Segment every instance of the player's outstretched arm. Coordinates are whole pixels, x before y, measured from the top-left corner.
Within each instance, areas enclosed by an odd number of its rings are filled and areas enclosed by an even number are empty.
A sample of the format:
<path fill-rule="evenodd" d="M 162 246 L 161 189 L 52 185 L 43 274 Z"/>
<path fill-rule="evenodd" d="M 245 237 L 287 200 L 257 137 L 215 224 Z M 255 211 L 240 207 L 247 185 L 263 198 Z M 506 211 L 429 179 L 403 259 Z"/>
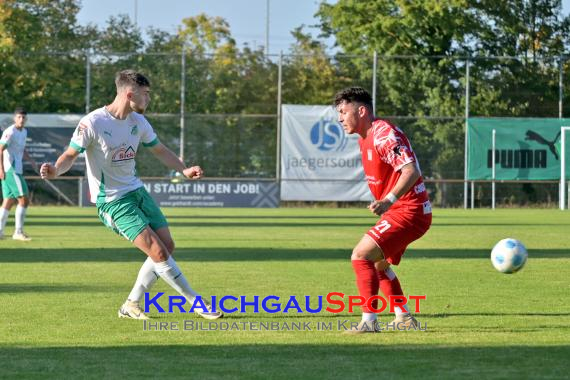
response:
<path fill-rule="evenodd" d="M 43 163 L 40 169 L 40 175 L 42 179 L 52 179 L 68 171 L 71 167 L 76 158 L 79 156 L 79 152 L 73 148 L 70 147 L 60 156 L 54 165 L 47 163 Z"/>
<path fill-rule="evenodd" d="M 198 179 L 202 178 L 203 174 L 202 170 L 199 166 L 195 166 L 187 168 L 183 162 L 169 149 L 161 143 L 159 143 L 150 148 L 150 150 L 154 156 L 158 158 L 164 165 L 170 169 L 182 173 L 186 177 L 190 179 Z"/>

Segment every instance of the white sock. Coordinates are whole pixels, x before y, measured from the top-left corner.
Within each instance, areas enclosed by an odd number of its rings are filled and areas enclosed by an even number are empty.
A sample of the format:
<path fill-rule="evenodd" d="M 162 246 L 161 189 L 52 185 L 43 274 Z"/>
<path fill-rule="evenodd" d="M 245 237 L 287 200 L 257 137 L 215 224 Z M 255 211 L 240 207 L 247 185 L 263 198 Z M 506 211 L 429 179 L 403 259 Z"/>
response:
<path fill-rule="evenodd" d="M 16 233 L 21 233 L 23 232 L 23 228 L 27 207 L 23 207 L 19 205 L 18 205 L 16 209 L 15 216 L 15 225 Z"/>
<path fill-rule="evenodd" d="M 402 315 L 410 313 L 406 305 L 402 305 L 404 306 L 395 306 L 394 308 L 395 316 L 398 317 Z"/>
<path fill-rule="evenodd" d="M 193 302 L 193 301 L 199 294 L 192 289 L 184 276 L 178 267 L 175 261 L 171 255 L 167 260 L 163 262 L 155 263 L 155 268 L 161 278 L 165 281 L 175 290 L 186 298 L 189 302 Z"/>
<path fill-rule="evenodd" d="M 4 233 L 3 232 L 8 218 L 9 212 L 10 211 L 4 208 L 4 207 L 0 207 L 0 232 Z"/>
<path fill-rule="evenodd" d="M 394 307 L 395 316 L 398 317 L 402 315 L 410 313 L 406 305 L 402 306 L 403 307 L 398 306 Z M 396 279 L 396 275 L 392 268 L 388 267 L 384 272 L 390 280 L 394 280 L 395 277 Z"/>
<path fill-rule="evenodd" d="M 369 313 L 363 312 L 362 317 L 362 321 L 376 321 L 377 319 L 377 314 L 375 313 Z"/>
<path fill-rule="evenodd" d="M 142 298 L 145 292 L 148 292 L 156 282 L 158 280 L 159 276 L 155 269 L 155 264 L 149 256 L 147 258 L 141 267 L 139 271 L 137 279 L 128 297 L 128 300 L 136 302 L 139 302 Z"/>

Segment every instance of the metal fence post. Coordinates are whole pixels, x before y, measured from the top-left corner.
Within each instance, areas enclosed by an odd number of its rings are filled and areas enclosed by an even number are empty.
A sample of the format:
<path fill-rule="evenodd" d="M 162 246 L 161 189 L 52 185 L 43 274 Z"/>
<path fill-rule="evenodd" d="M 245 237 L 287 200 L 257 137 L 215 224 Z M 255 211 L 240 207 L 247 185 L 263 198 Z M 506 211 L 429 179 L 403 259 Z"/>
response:
<path fill-rule="evenodd" d="M 492 181 L 491 186 L 491 207 L 494 211 L 496 200 L 495 195 L 497 192 L 497 186 L 496 182 L 497 176 L 497 164 L 496 160 L 497 142 L 497 130 L 494 128 L 491 137 L 491 148 L 493 151 L 491 154 L 491 159 L 493 163 L 491 167 L 491 177 Z"/>
<path fill-rule="evenodd" d="M 376 112 L 376 89 L 377 85 L 376 81 L 377 71 L 377 51 L 374 51 L 373 58 L 373 71 L 372 76 L 373 74 L 372 81 L 372 97 L 373 113 L 375 116 Z"/>
<path fill-rule="evenodd" d="M 467 209 L 468 205 L 468 184 L 467 180 L 468 174 L 468 131 L 469 105 L 470 100 L 469 96 L 470 74 L 470 61 L 467 57 L 466 64 L 466 70 L 465 93 L 465 126 L 464 149 L 465 149 L 464 156 L 464 208 Z"/>
<path fill-rule="evenodd" d="M 90 54 L 89 50 L 86 50 L 85 54 L 86 64 L 86 82 L 85 103 L 85 112 L 87 115 L 90 111 L 90 98 L 91 76 L 91 69 L 90 58 Z"/>
<path fill-rule="evenodd" d="M 83 207 L 83 180 L 84 179 L 80 178 L 78 180 L 78 207 Z"/>
<path fill-rule="evenodd" d="M 186 70 L 185 71 L 186 63 L 186 51 L 183 45 L 181 55 L 181 73 L 180 96 L 180 136 L 179 157 L 183 162 L 185 158 L 185 103 L 185 92 Z"/>
<path fill-rule="evenodd" d="M 562 119 L 563 115 L 562 106 L 563 106 L 564 96 L 564 59 L 561 55 L 558 60 L 558 119 Z"/>
<path fill-rule="evenodd" d="M 282 95 L 282 73 L 283 55 L 283 51 L 280 51 L 278 65 L 278 73 L 277 96 L 277 125 L 276 148 L 276 180 L 278 184 L 280 184 L 281 176 L 280 163 L 281 165 L 281 117 Z"/>

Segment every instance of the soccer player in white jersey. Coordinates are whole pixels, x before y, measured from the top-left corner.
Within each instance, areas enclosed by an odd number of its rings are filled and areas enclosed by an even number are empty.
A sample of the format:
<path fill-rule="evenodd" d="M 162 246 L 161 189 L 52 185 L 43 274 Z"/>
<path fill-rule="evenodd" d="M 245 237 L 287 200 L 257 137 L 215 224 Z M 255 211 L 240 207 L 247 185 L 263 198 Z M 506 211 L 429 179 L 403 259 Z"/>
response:
<path fill-rule="evenodd" d="M 36 164 L 27 153 L 25 149 L 27 134 L 25 124 L 27 117 L 27 113 L 24 108 L 18 107 L 14 113 L 14 124 L 7 128 L 2 134 L 0 141 L 0 180 L 2 180 L 2 189 L 3 201 L 0 210 L 0 239 L 4 238 L 4 230 L 10 210 L 13 205 L 17 204 L 15 216 L 15 231 L 12 237 L 15 240 L 26 241 L 32 240 L 23 230 L 26 212 L 29 205 L 28 190 L 27 184 L 23 176 L 23 158 L 30 160 L 34 168 Z"/>
<path fill-rule="evenodd" d="M 115 80 L 117 95 L 111 104 L 98 109 L 83 117 L 75 131 L 69 147 L 58 159 L 55 165 L 44 163 L 40 170 L 41 178 L 52 179 L 68 171 L 79 154 L 84 152 L 85 156 L 91 201 L 97 205 L 99 218 L 105 225 L 131 242 L 148 256 L 140 270 L 132 291 L 118 313 L 120 318 L 148 319 L 140 307 L 140 300 L 160 277 L 192 303 L 199 294 L 192 289 L 172 256 L 174 245 L 166 219 L 157 205 L 146 191 L 141 180 L 136 176 L 135 159 L 140 142 L 151 151 L 154 156 L 170 169 L 175 170 L 190 179 L 200 179 L 204 174 L 199 166 L 188 167 L 170 150 L 161 143 L 143 114 L 150 101 L 150 83 L 144 75 L 132 70 L 125 70 L 117 73 Z M 207 305 L 208 310 L 195 309 L 197 314 L 207 319 L 217 319 L 224 315 L 220 312 L 211 312 L 211 306 Z"/>

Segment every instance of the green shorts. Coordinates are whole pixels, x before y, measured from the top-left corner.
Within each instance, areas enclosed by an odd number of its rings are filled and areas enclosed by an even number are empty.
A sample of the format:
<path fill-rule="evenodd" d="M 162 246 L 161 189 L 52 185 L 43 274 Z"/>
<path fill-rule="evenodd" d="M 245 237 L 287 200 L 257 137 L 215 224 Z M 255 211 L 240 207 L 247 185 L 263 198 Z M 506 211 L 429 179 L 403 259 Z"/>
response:
<path fill-rule="evenodd" d="M 18 198 L 29 195 L 28 187 L 23 175 L 16 173 L 13 168 L 11 168 L 5 173 L 5 177 L 2 181 L 2 194 L 4 199 L 11 198 Z"/>
<path fill-rule="evenodd" d="M 116 200 L 110 202 L 97 205 L 99 217 L 104 224 L 115 232 L 132 242 L 148 225 L 154 230 L 167 226 L 168 224 L 163 214 L 154 200 L 143 187 L 142 187 L 124 195 L 124 196 Z"/>

